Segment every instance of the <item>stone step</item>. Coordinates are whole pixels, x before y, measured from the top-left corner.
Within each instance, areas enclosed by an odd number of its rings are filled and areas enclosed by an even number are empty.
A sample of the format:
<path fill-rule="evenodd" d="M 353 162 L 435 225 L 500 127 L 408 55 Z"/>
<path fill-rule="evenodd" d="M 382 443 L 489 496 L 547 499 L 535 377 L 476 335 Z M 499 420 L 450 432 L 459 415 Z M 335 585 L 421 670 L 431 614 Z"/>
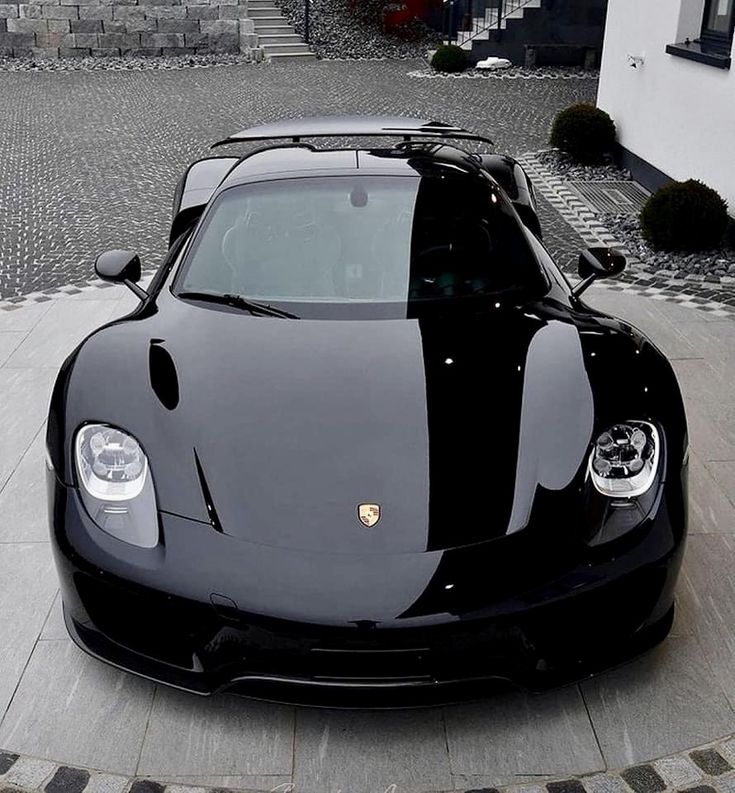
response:
<path fill-rule="evenodd" d="M 286 17 L 284 17 L 277 5 L 277 0 L 248 0 L 248 17 L 253 21 L 254 31 L 258 38 L 258 44 L 267 60 L 276 60 L 280 61 L 291 60 L 297 61 L 310 60 L 316 58 L 308 46 L 297 33 Z"/>
<path fill-rule="evenodd" d="M 309 49 L 307 44 L 302 41 L 298 41 L 295 43 L 280 43 L 266 44 L 262 47 L 266 56 L 270 56 L 276 54 L 312 54 Z"/>
<path fill-rule="evenodd" d="M 254 28 L 255 32 L 261 37 L 265 36 L 282 35 L 287 35 L 296 34 L 294 29 L 290 24 L 278 25 L 266 25 L 260 26 L 256 24 Z"/>
<path fill-rule="evenodd" d="M 290 26 L 290 22 L 287 18 L 280 16 L 274 17 L 270 17 L 252 18 L 256 30 L 263 27 L 277 27 Z"/>
<path fill-rule="evenodd" d="M 253 8 L 248 7 L 248 17 L 252 19 L 265 18 L 276 18 L 285 19 L 277 8 L 270 6 L 269 7 Z"/>
<path fill-rule="evenodd" d="M 313 52 L 304 52 L 302 53 L 266 53 L 266 57 L 273 63 L 305 62 L 314 61 L 317 59 Z"/>
<path fill-rule="evenodd" d="M 269 46 L 283 44 L 304 44 L 303 39 L 295 33 L 267 34 L 262 34 L 259 30 L 258 35 L 258 42 L 260 46 Z"/>
<path fill-rule="evenodd" d="M 527 0 L 523 4 L 504 15 L 498 28 L 498 10 L 494 8 L 487 8 L 483 16 L 475 17 L 472 22 L 472 29 L 468 31 L 458 31 L 458 42 L 463 49 L 471 51 L 473 41 L 487 41 L 494 31 L 507 29 L 508 20 L 523 20 L 526 10 L 541 7 L 541 0 Z"/>

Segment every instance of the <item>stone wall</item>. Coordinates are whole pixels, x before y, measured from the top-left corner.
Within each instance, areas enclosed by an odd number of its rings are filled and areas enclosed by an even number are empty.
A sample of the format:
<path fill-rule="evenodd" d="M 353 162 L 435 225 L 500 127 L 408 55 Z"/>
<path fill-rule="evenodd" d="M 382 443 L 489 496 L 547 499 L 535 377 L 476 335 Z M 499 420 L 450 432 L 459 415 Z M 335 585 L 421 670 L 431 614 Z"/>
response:
<path fill-rule="evenodd" d="M 246 18 L 248 0 L 0 0 L 0 57 L 28 57 L 45 58 L 130 55 L 179 55 L 247 52 L 258 45 L 251 20 Z"/>

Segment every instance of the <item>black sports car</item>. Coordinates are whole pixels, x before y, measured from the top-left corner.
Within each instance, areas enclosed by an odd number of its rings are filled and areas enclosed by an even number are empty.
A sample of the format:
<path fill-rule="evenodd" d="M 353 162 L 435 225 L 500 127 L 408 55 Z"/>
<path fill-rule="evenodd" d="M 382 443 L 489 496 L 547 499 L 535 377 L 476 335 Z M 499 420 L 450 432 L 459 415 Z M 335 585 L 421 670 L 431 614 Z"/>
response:
<path fill-rule="evenodd" d="M 99 277 L 128 285 L 142 301 L 136 311 L 92 333 L 63 364 L 52 399 L 47 436 L 51 527 L 68 631 L 79 646 L 110 664 L 203 695 L 227 688 L 259 696 L 302 701 L 379 704 L 447 700 L 507 683 L 536 689 L 587 675 L 651 646 L 668 633 L 686 531 L 687 429 L 680 391 L 668 361 L 638 329 L 586 306 L 579 297 L 594 279 L 620 273 L 626 261 L 615 251 L 594 248 L 580 254 L 580 284 L 572 288 L 542 245 L 532 185 L 519 164 L 508 157 L 466 151 L 490 142 L 451 125 L 405 118 L 296 119 L 245 131 L 222 142 L 283 141 L 242 156 L 204 158 L 190 167 L 176 190 L 169 254 L 146 291 L 139 286 L 140 259 L 124 250 L 102 254 L 95 265 Z M 381 137 L 383 147 L 316 149 L 303 139 L 333 136 Z"/>

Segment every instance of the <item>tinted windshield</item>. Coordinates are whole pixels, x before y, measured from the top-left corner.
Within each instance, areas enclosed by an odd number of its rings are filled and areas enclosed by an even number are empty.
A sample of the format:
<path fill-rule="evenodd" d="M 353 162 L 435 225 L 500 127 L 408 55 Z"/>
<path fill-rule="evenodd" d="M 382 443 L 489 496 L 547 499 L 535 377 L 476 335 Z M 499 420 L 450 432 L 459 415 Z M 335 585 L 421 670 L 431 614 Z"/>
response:
<path fill-rule="evenodd" d="M 269 304 L 286 304 L 302 315 L 319 316 L 318 306 L 379 304 L 399 307 L 405 316 L 409 305 L 537 289 L 544 282 L 534 254 L 501 192 L 490 181 L 464 176 L 378 176 L 310 177 L 249 184 L 228 189 L 216 199 L 193 242 L 176 283 L 176 292 L 209 292 L 240 295 Z"/>

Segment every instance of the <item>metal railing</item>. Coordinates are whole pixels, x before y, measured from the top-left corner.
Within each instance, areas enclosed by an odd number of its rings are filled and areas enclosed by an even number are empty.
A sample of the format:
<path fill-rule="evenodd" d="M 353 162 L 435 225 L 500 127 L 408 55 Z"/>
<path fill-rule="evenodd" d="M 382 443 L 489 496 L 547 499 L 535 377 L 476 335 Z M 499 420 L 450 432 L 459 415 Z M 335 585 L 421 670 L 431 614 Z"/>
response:
<path fill-rule="evenodd" d="M 536 6 L 535 0 L 444 0 L 444 38 L 451 43 L 463 44 L 481 36 L 487 32 L 489 37 L 496 31 L 502 31 L 504 27 L 504 21 L 518 10 L 528 6 Z"/>

